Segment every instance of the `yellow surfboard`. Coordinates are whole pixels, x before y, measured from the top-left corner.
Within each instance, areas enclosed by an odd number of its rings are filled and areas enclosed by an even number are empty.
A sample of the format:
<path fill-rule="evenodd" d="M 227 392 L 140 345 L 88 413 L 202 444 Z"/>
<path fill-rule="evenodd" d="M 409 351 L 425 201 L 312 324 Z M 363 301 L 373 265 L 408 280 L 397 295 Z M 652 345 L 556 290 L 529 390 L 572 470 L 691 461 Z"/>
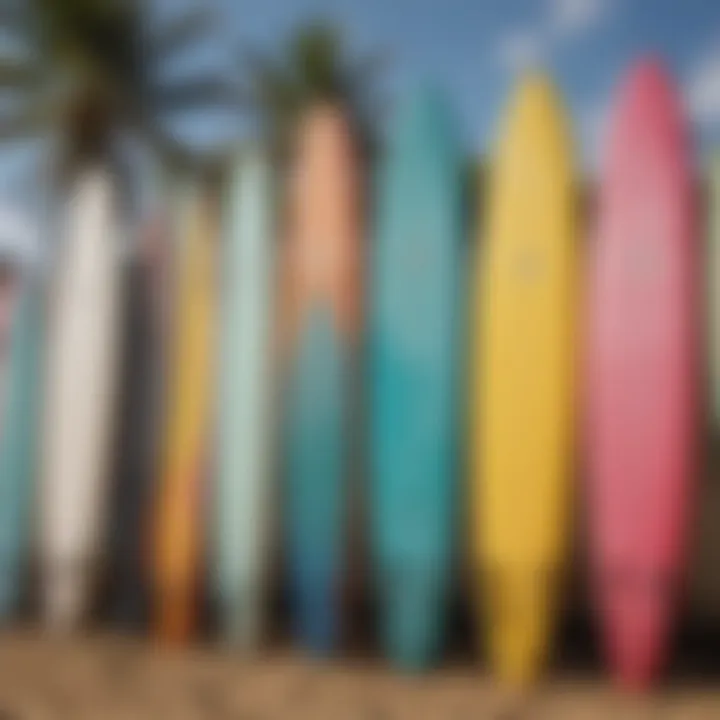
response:
<path fill-rule="evenodd" d="M 197 598 L 200 580 L 204 530 L 202 525 L 210 432 L 214 346 L 215 293 L 215 231 L 209 200 L 195 193 L 191 199 L 185 225 L 178 230 L 188 234 L 179 248 L 175 322 L 170 356 L 166 424 L 155 520 L 153 552 L 156 632 L 164 640 L 175 642 L 187 640 L 194 628 L 197 612 Z"/>
<path fill-rule="evenodd" d="M 522 83 L 508 109 L 494 161 L 487 200 L 488 222 L 478 258 L 473 316 L 473 371 L 471 460 L 473 555 L 480 579 L 485 636 L 493 668 L 500 678 L 512 684 L 525 684 L 538 675 L 547 653 L 556 606 L 558 578 L 568 548 L 572 460 L 575 316 L 576 306 L 576 237 L 571 144 L 562 109 L 552 86 L 541 76 L 531 76 Z"/>

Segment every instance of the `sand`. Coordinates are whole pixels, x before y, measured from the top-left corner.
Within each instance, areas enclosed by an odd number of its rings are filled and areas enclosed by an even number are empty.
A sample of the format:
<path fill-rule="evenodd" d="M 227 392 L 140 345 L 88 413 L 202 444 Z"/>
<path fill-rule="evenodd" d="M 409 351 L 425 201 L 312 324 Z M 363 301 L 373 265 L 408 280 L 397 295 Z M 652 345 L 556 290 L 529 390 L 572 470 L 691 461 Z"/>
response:
<path fill-rule="evenodd" d="M 717 720 L 720 716 L 720 687 L 711 681 L 676 684 L 647 696 L 630 696 L 613 690 L 605 679 L 597 675 L 550 677 L 524 698 L 501 690 L 481 669 L 468 663 L 446 666 L 423 677 L 403 676 L 376 660 L 343 659 L 330 662 L 311 661 L 290 650 L 279 649 L 249 660 L 212 646 L 182 650 L 162 649 L 149 643 L 105 635 L 52 639 L 30 629 L 10 632 L 0 640 L 0 720 L 44 720 L 68 718 L 74 720 L 179 720 L 206 719 L 269 720 L 280 718 L 351 720 L 435 719 L 452 720 L 494 719 L 499 720 L 656 720 Z"/>

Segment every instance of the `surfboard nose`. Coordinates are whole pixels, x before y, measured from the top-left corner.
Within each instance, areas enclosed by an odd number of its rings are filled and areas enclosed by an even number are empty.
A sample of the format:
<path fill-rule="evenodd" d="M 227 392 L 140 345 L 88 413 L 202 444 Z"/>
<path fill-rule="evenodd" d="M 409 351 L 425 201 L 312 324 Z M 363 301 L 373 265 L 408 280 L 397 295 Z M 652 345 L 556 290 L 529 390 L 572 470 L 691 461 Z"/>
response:
<path fill-rule="evenodd" d="M 610 138 L 616 138 L 617 144 L 631 143 L 637 154 L 646 147 L 656 154 L 655 143 L 649 143 L 647 138 L 668 132 L 675 134 L 682 134 L 682 102 L 672 77 L 662 62 L 658 58 L 649 57 L 636 62 L 621 86 L 617 102 L 612 115 Z M 634 133 L 634 140 L 625 140 L 624 133 Z"/>
<path fill-rule="evenodd" d="M 670 74 L 662 60 L 654 56 L 648 56 L 637 61 L 631 69 L 625 82 L 625 87 L 630 94 L 643 93 L 653 94 L 670 92 L 673 84 Z"/>
<path fill-rule="evenodd" d="M 560 115 L 559 109 L 560 99 L 554 84 L 548 76 L 541 72 L 532 72 L 523 77 L 518 84 L 511 100 L 511 116 L 518 118 L 518 122 L 524 122 L 533 123 L 537 122 L 537 117 L 552 116 L 552 122 L 556 121 L 556 115 Z"/>
<path fill-rule="evenodd" d="M 522 77 L 510 97 L 502 117 L 497 145 L 496 171 L 500 177 L 511 176 L 512 184 L 523 183 L 533 186 L 539 184 L 531 168 L 538 164 L 549 167 L 561 166 L 565 175 L 571 175 L 574 152 L 572 136 L 561 96 L 551 79 L 542 72 L 532 72 Z"/>
<path fill-rule="evenodd" d="M 456 129 L 452 126 L 451 109 L 443 92 L 431 82 L 421 82 L 409 91 L 403 99 L 395 116 L 391 139 L 396 146 L 403 146 L 404 141 L 410 144 L 419 152 L 423 150 L 427 151 L 428 137 L 433 138 L 438 137 L 444 140 Z"/>

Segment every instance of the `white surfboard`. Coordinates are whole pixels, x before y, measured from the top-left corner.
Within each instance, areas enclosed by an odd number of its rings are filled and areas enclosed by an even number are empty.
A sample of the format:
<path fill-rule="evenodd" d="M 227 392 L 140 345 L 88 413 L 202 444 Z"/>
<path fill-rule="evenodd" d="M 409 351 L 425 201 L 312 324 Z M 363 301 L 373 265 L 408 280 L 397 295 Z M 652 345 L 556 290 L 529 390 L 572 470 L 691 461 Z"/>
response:
<path fill-rule="evenodd" d="M 73 185 L 63 213 L 58 257 L 50 297 L 43 434 L 40 558 L 43 612 L 50 627 L 69 630 L 80 622 L 89 606 L 97 563 L 100 556 L 108 488 L 109 458 L 119 347 L 119 235 L 115 192 L 111 175 L 97 168 L 82 173 Z"/>
<path fill-rule="evenodd" d="M 271 476 L 269 461 L 271 359 L 270 342 L 272 307 L 273 248 L 271 166 L 260 149 L 246 152 L 232 173 L 226 199 L 222 302 L 222 375 L 218 405 L 220 413 L 216 497 L 216 587 L 224 639 L 246 650 L 256 646 L 261 632 L 268 555 L 270 486 Z"/>

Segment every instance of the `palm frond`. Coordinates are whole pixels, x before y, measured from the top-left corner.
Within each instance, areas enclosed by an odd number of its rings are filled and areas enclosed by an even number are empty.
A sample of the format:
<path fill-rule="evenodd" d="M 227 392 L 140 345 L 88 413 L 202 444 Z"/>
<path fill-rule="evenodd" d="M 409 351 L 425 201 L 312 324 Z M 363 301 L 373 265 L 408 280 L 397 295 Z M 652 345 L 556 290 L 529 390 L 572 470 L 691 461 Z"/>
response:
<path fill-rule="evenodd" d="M 34 62 L 21 59 L 4 58 L 0 60 L 0 87 L 6 90 L 28 90 L 35 89 L 41 83 L 45 76 L 45 71 L 42 66 Z"/>
<path fill-rule="evenodd" d="M 0 89 L 23 98 L 26 94 L 45 96 L 46 102 L 15 105 L 0 116 L 0 141 L 31 137 L 47 131 L 52 125 L 60 127 L 69 145 L 94 148 L 101 146 L 119 127 L 128 124 L 141 131 L 162 154 L 177 161 L 186 154 L 181 140 L 162 130 L 163 122 L 171 116 L 217 107 L 234 109 L 239 101 L 239 90 L 218 74 L 157 83 L 158 65 L 201 39 L 211 24 L 213 13 L 206 7 L 181 14 L 149 35 L 148 0 L 0 0 L 0 28 L 12 32 L 24 30 L 39 60 L 0 56 Z M 104 108 L 102 122 L 88 121 L 83 114 L 71 111 L 87 104 Z M 62 92 L 63 100 L 60 104 L 46 101 Z"/>
<path fill-rule="evenodd" d="M 376 94 L 380 75 L 385 67 L 385 59 L 379 55 L 356 58 L 347 50 L 343 36 L 339 29 L 331 23 L 319 21 L 303 27 L 290 36 L 283 52 L 276 56 L 257 52 L 245 53 L 239 58 L 245 73 L 245 81 L 256 117 L 261 121 L 263 132 L 279 157 L 287 157 L 297 121 L 306 107 L 320 101 L 336 102 L 342 105 L 358 132 L 361 145 L 366 150 L 373 147 L 379 102 Z"/>
<path fill-rule="evenodd" d="M 55 101 L 51 102 L 47 96 L 41 96 L 29 101 L 13 112 L 3 114 L 0 118 L 0 143 L 17 142 L 38 139 L 45 135 L 53 120 L 57 117 L 58 109 Z"/>
<path fill-rule="evenodd" d="M 215 15 L 209 6 L 195 7 L 174 19 L 148 38 L 148 57 L 153 62 L 163 62 L 180 53 L 199 40 L 214 26 Z"/>
<path fill-rule="evenodd" d="M 289 76 L 287 72 L 270 58 L 256 51 L 252 51 L 245 54 L 244 66 L 250 69 L 248 82 L 246 84 L 246 94 L 252 98 L 256 111 L 262 115 L 266 114 L 293 113 L 300 103 L 301 99 L 299 89 L 294 77 Z"/>
<path fill-rule="evenodd" d="M 26 30 L 29 23 L 29 11 L 28 4 L 20 0 L 4 0 L 0 5 L 0 26 L 3 30 L 12 34 L 21 34 Z"/>
<path fill-rule="evenodd" d="M 211 74 L 161 85 L 154 90 L 150 99 L 151 107 L 157 112 L 164 114 L 170 114 L 215 108 L 235 108 L 239 100 L 239 92 L 237 88 L 222 77 Z"/>
<path fill-rule="evenodd" d="M 183 142 L 174 136 L 161 125 L 153 119 L 145 117 L 141 123 L 139 128 L 165 167 L 175 170 L 184 170 L 192 164 L 192 156 Z"/>
<path fill-rule="evenodd" d="M 341 67 L 342 60 L 341 39 L 338 31 L 329 26 L 318 24 L 298 33 L 291 50 L 290 60 L 303 87 L 303 92 L 309 101 L 320 99 L 331 99 L 337 96 L 340 89 L 342 76 Z"/>

